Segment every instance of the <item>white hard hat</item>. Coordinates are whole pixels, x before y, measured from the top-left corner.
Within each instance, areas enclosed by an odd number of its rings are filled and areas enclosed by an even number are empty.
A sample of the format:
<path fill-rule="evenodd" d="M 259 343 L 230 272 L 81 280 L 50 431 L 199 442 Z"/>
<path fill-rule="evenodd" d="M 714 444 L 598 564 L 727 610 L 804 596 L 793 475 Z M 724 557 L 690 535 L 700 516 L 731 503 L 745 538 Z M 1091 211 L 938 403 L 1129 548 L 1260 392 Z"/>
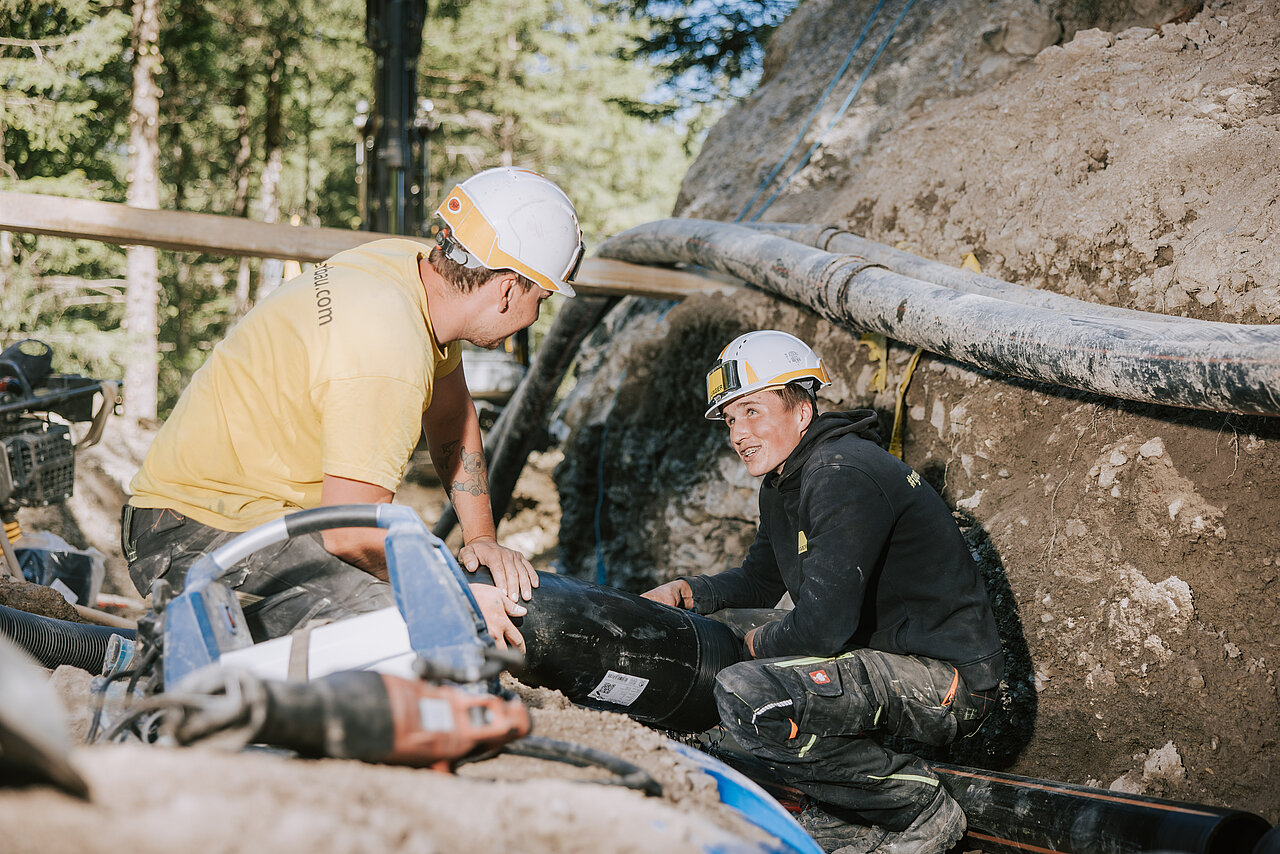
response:
<path fill-rule="evenodd" d="M 821 360 L 807 344 L 788 333 L 772 330 L 760 330 L 741 335 L 724 348 L 713 367 L 707 374 L 707 409 L 704 417 L 710 420 L 723 420 L 723 407 L 737 398 L 765 389 L 775 389 L 797 381 L 813 392 L 831 382 Z"/>
<path fill-rule="evenodd" d="M 447 224 L 437 240 L 448 258 L 464 266 L 514 270 L 530 279 L 546 290 L 572 297 L 575 293 L 570 283 L 575 275 L 583 253 L 582 235 L 574 205 L 557 185 L 535 172 L 509 167 L 498 167 L 481 172 L 454 186 L 435 213 Z"/>

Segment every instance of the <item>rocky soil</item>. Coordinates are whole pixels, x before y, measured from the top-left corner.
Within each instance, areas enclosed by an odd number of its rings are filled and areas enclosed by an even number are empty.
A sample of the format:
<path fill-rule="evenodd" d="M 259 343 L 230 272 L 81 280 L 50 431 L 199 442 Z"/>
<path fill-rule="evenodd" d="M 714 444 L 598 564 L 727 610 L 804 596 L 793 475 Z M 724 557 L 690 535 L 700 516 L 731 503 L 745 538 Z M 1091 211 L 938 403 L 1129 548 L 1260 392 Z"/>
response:
<path fill-rule="evenodd" d="M 1280 820 L 1280 707 L 1274 673 L 1280 658 L 1280 534 L 1272 521 L 1280 505 L 1280 427 L 1275 420 L 1147 406 L 996 376 L 925 354 L 911 377 L 905 372 L 914 348 L 891 342 L 882 363 L 858 334 L 763 296 L 687 300 L 675 307 L 632 300 L 618 307 L 580 362 L 581 381 L 559 413 L 570 432 L 557 478 L 562 500 L 561 553 L 569 571 L 637 589 L 683 573 L 717 571 L 739 561 L 753 533 L 755 485 L 701 413 L 702 374 L 722 345 L 749 328 L 787 329 L 812 343 L 835 376 L 819 403 L 826 408 L 875 408 L 888 435 L 902 388 L 904 455 L 948 500 L 986 572 L 1010 655 L 1011 708 L 982 744 L 957 759 L 1023 774 L 1241 808 Z M 1279 315 L 1280 221 L 1280 8 L 1273 2 L 1082 4 L 1009 0 L 925 5 L 909 13 L 861 94 L 760 219 L 832 225 L 957 266 L 970 255 L 988 275 L 1101 303 L 1213 320 L 1270 324 Z M 682 188 L 677 214 L 733 221 L 789 146 L 869 14 L 871 2 L 813 2 L 802 5 L 773 39 L 762 85 L 715 127 Z M 881 22 L 780 176 L 786 176 L 827 125 L 889 23 Z M 780 183 L 759 194 L 750 219 Z"/>

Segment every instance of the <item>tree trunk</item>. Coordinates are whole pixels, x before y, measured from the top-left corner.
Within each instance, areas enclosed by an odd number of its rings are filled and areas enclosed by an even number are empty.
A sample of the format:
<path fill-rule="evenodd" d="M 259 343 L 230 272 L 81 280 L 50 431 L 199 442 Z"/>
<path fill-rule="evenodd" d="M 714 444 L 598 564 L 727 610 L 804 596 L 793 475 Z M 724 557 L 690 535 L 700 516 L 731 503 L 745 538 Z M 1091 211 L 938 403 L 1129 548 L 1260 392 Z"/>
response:
<path fill-rule="evenodd" d="M 231 216 L 246 217 L 248 213 L 250 178 L 250 164 L 252 153 L 251 127 L 247 100 L 248 72 L 241 68 L 239 86 L 233 96 L 233 104 L 237 113 L 238 135 L 239 143 L 233 165 L 233 174 L 236 188 L 231 210 Z M 250 308 L 251 262 L 248 256 L 240 256 L 233 298 L 233 314 L 236 319 L 243 316 Z"/>
<path fill-rule="evenodd" d="M 134 0 L 132 40 L 134 54 L 132 99 L 130 121 L 130 178 L 127 200 L 132 207 L 159 209 L 158 139 L 159 93 L 156 82 L 161 62 L 158 46 L 160 19 L 160 0 Z M 158 385 L 158 304 L 160 295 L 157 250 L 152 247 L 132 246 L 127 249 L 126 302 L 123 326 L 130 342 L 124 364 L 125 412 L 130 418 L 155 419 L 157 415 Z"/>
<path fill-rule="evenodd" d="M 268 61 L 268 77 L 266 93 L 265 138 L 266 159 L 261 179 L 261 190 L 263 221 L 269 223 L 279 222 L 279 187 L 283 166 L 283 148 L 284 136 L 282 115 L 285 85 L 286 61 L 281 51 L 275 50 Z M 280 285 L 283 279 L 283 261 L 279 259 L 264 259 L 261 268 L 257 298 L 261 300 Z"/>
<path fill-rule="evenodd" d="M 7 289 L 10 271 L 13 261 L 13 248 L 12 235 L 8 232 L 0 232 L 0 293 Z"/>

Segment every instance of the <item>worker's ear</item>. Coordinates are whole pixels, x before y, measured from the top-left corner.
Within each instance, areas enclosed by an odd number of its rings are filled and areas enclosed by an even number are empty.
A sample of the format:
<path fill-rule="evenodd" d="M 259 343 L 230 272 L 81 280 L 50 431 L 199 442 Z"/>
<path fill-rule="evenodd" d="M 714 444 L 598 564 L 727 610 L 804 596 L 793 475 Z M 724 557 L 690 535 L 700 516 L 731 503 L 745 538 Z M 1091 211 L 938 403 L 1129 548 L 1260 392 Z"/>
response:
<path fill-rule="evenodd" d="M 799 428 L 802 433 L 811 425 L 816 413 L 813 403 L 809 400 L 804 400 L 797 406 L 797 410 L 799 421 Z"/>
<path fill-rule="evenodd" d="M 498 286 L 499 312 L 504 313 L 510 309 L 516 293 L 516 289 L 519 285 L 519 277 L 513 272 L 504 272 L 498 276 Z"/>

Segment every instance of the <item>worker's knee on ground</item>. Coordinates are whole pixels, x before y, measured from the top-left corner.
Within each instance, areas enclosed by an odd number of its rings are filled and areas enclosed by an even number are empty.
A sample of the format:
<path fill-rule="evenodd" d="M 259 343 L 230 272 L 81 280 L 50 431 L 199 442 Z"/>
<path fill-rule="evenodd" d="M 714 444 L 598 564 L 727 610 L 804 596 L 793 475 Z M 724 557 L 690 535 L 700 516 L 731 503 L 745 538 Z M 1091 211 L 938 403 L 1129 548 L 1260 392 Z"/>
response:
<path fill-rule="evenodd" d="M 797 717 L 794 700 L 783 687 L 758 661 L 746 661 L 731 666 L 717 673 L 714 696 L 722 722 L 745 747 L 763 742 L 783 745 L 798 734 Z"/>

